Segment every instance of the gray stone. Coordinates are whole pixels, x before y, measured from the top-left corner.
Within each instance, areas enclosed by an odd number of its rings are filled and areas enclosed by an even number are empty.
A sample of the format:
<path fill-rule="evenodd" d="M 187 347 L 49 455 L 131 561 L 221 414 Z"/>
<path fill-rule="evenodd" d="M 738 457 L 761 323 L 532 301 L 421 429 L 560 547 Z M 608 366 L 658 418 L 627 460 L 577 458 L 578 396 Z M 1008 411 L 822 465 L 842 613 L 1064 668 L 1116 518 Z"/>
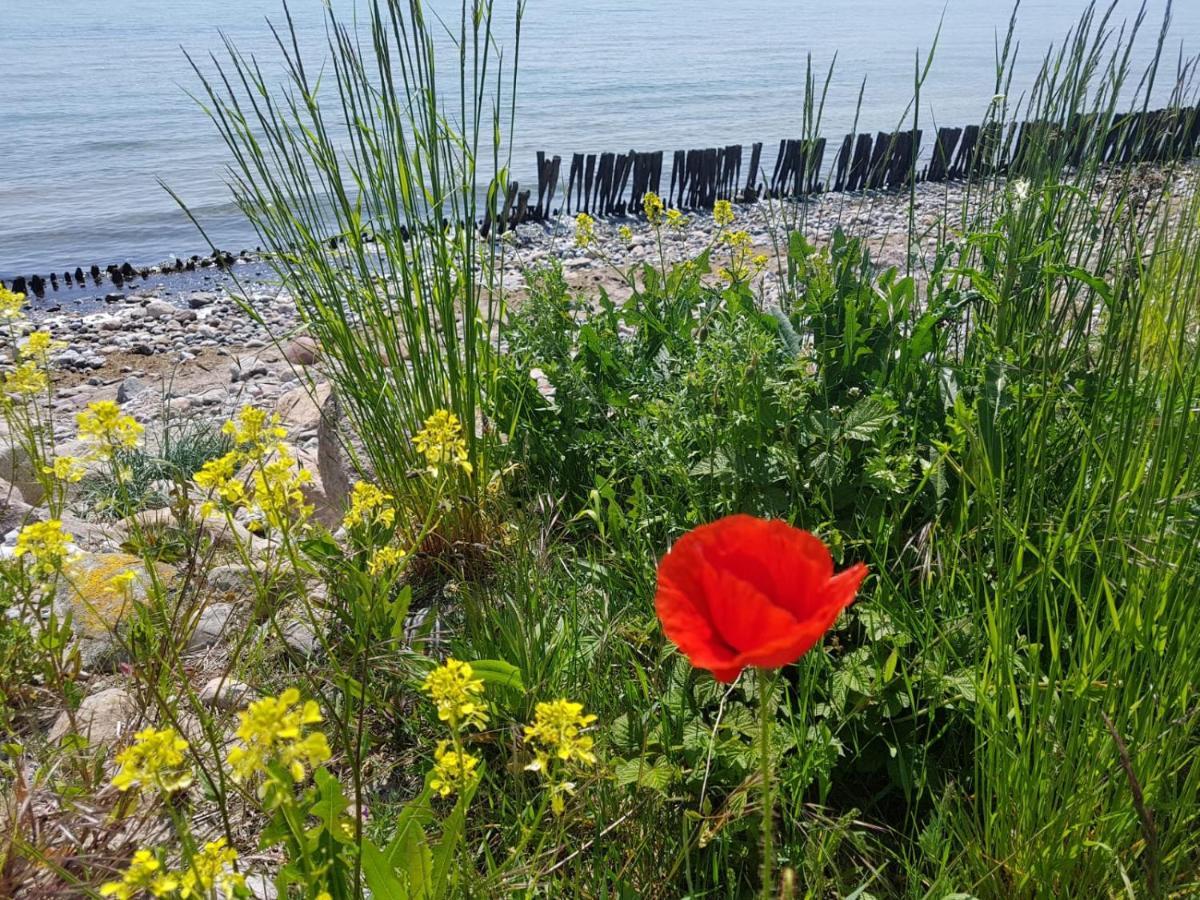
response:
<path fill-rule="evenodd" d="M 252 689 L 245 683 L 222 676 L 211 678 L 198 692 L 198 699 L 206 705 L 214 708 L 228 710 L 242 708 L 247 705 L 253 693 Z"/>
<path fill-rule="evenodd" d="M 74 715 L 75 729 L 93 745 L 112 745 L 133 732 L 136 728 L 139 715 L 135 700 L 126 690 L 113 686 L 85 698 Z M 58 741 L 72 730 L 70 716 L 64 711 L 58 717 L 48 732 L 47 739 L 52 742 Z"/>
<path fill-rule="evenodd" d="M 123 380 L 117 391 L 116 398 L 117 402 L 123 404 L 128 402 L 147 389 L 147 386 L 139 379 L 133 376 L 129 376 Z"/>
<path fill-rule="evenodd" d="M 34 508 L 24 501 L 19 491 L 6 481 L 0 479 L 0 535 L 22 526 L 29 520 Z"/>
<path fill-rule="evenodd" d="M 161 319 L 173 316 L 176 312 L 176 307 L 165 301 L 158 299 L 152 299 L 144 307 L 146 315 L 154 319 Z"/>
<path fill-rule="evenodd" d="M 281 630 L 285 645 L 298 656 L 309 658 L 317 654 L 321 646 L 315 631 L 309 623 L 299 620 L 294 620 L 283 625 Z"/>
<path fill-rule="evenodd" d="M 196 651 L 207 649 L 220 641 L 225 635 L 230 626 L 234 611 L 234 604 L 221 602 L 207 605 L 201 612 L 192 634 L 189 639 L 187 650 Z"/>

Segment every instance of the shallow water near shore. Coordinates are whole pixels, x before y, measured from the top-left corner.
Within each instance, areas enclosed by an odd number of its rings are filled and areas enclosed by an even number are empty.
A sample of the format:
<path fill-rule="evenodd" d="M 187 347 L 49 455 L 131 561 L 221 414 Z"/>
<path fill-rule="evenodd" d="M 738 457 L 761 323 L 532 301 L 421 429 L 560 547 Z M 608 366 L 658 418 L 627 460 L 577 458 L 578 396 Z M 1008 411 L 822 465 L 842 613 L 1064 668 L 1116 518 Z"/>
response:
<path fill-rule="evenodd" d="M 916 0 L 902 5 L 875 0 L 846 0 L 838 4 L 776 0 L 698 4 L 681 0 L 605 0 L 587 4 L 534 0 L 528 6 L 521 41 L 521 73 L 512 169 L 518 180 L 532 180 L 535 153 L 674 149 L 780 139 L 799 135 L 805 55 L 811 52 L 820 76 L 838 53 L 825 116 L 828 134 L 850 131 L 860 86 L 866 78 L 861 130 L 896 128 L 911 95 L 915 54 L 931 45 L 944 11 L 942 35 L 920 112 L 928 124 L 977 122 L 995 90 L 994 45 L 1008 24 L 1009 6 L 979 0 Z M 82 0 L 27 5 L 4 0 L 0 6 L 0 129 L 6 141 L 0 175 L 0 278 L 130 261 L 139 266 L 208 250 L 202 236 L 158 183 L 164 181 L 180 193 L 218 246 L 234 251 L 259 243 L 229 199 L 222 177 L 226 151 L 208 120 L 185 92 L 199 88 L 182 51 L 201 58 L 220 48 L 222 34 L 268 62 L 277 56 L 265 18 L 283 21 L 279 0 L 199 1 L 183 4 L 112 0 L 101 11 Z M 1083 0 L 1033 0 L 1022 5 L 1016 37 L 1021 41 L 1017 89 L 1028 85 L 1050 40 L 1061 40 L 1083 9 Z M 293 0 L 290 7 L 303 46 L 314 62 L 324 59 L 322 5 L 316 0 Z M 1167 57 L 1200 51 L 1200 4 L 1175 4 Z M 1151 0 L 1134 64 L 1136 73 L 1152 53 L 1166 0 Z M 511 56 L 511 0 L 500 0 L 496 31 Z M 1121 1 L 1116 22 L 1135 15 L 1138 3 Z M 85 291 L 47 297 L 44 303 L 84 300 Z M 458 3 L 435 0 L 432 8 L 454 17 Z M 335 8 L 349 12 L 357 0 L 335 0 Z"/>

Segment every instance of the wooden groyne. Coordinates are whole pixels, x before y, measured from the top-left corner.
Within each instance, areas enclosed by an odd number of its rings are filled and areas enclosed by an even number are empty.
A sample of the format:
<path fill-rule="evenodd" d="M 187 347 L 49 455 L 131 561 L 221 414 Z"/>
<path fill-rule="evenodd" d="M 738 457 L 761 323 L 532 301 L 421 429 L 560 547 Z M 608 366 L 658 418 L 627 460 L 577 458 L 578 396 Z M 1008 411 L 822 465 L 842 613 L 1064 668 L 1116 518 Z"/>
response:
<path fill-rule="evenodd" d="M 1200 117 L 1197 106 L 1135 112 L 1113 118 L 1089 114 L 1076 115 L 1065 127 L 1059 122 L 1034 121 L 938 128 L 926 153 L 923 129 L 846 135 L 827 162 L 827 138 L 781 139 L 770 171 L 763 167 L 764 143 L 686 150 L 666 151 L 572 154 L 563 184 L 563 157 L 537 153 L 537 202 L 514 181 L 507 186 L 506 201 L 495 225 L 502 230 L 526 222 L 583 212 L 598 217 L 640 215 L 642 200 L 647 191 L 660 195 L 669 206 L 685 210 L 709 210 L 719 200 L 748 203 L 775 198 L 802 198 L 831 191 L 898 190 L 916 182 L 945 182 L 990 175 L 1017 174 L 1037 157 L 1050 154 L 1076 166 L 1093 157 L 1101 164 L 1115 166 L 1194 158 L 1200 141 Z M 558 187 L 565 187 L 564 204 L 555 208 L 554 201 Z"/>
<path fill-rule="evenodd" d="M 762 143 L 675 151 L 668 156 L 665 151 L 574 153 L 566 167 L 562 156 L 536 153 L 537 193 L 516 181 L 494 188 L 487 207 L 496 211 L 477 224 L 481 235 L 503 232 L 525 222 L 539 222 L 582 212 L 597 217 L 640 216 L 646 193 L 659 194 L 670 208 L 710 211 L 718 200 L 749 203 L 776 198 L 802 199 L 824 193 L 899 190 L 915 182 L 947 182 L 993 175 L 1018 175 L 1043 158 L 1061 159 L 1071 168 L 1091 159 L 1109 167 L 1195 158 L 1200 146 L 1200 107 L 1174 107 L 1119 115 L 1077 114 L 1069 122 L 1033 121 L 937 128 L 926 151 L 924 130 L 848 134 L 831 153 L 826 137 L 781 140 L 768 173 Z M 238 256 L 221 251 L 146 269 L 134 269 L 129 262 L 63 271 L 65 285 L 108 282 L 118 287 L 138 277 L 212 267 L 223 269 L 257 257 L 244 250 Z M 40 297 L 59 288 L 59 273 L 14 277 L 11 289 Z M 328 238 L 330 249 L 336 249 L 345 239 L 344 235 Z"/>

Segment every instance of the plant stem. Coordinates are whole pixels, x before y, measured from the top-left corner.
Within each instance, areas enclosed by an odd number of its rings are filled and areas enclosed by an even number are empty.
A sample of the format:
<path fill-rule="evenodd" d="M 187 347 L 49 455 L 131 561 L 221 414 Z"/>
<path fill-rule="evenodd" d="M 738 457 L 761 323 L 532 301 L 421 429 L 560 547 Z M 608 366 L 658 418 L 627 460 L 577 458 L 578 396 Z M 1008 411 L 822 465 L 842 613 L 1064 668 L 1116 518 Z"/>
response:
<path fill-rule="evenodd" d="M 773 807 L 774 799 L 771 781 L 770 742 L 770 727 L 772 715 L 768 702 L 771 692 L 772 678 L 766 669 L 757 669 L 761 726 L 760 765 L 762 800 L 762 856 L 761 897 L 765 900 L 769 900 L 772 894 L 773 852 Z"/>

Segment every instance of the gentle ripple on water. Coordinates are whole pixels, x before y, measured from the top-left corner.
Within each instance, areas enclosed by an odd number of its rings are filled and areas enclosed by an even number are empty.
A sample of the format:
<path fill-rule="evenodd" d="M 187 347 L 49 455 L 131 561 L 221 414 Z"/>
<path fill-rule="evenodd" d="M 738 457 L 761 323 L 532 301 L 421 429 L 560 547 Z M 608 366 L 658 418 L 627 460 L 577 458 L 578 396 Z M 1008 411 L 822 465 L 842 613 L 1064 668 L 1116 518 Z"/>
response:
<path fill-rule="evenodd" d="M 915 52 L 928 47 L 945 10 L 939 53 L 924 93 L 922 116 L 941 124 L 976 122 L 993 94 L 994 39 L 1007 25 L 1008 7 L 993 0 L 748 0 L 529 0 L 522 38 L 520 95 L 513 168 L 516 178 L 530 179 L 537 148 L 556 153 L 683 148 L 764 141 L 799 135 L 806 53 L 822 71 L 838 53 L 825 119 L 830 135 L 849 131 L 860 82 L 867 78 L 862 129 L 893 129 L 911 95 Z M 164 179 L 194 208 L 217 245 L 236 250 L 258 243 L 232 203 L 222 177 L 227 152 L 209 122 L 185 93 L 198 85 L 181 51 L 202 55 L 219 49 L 222 32 L 265 60 L 277 58 L 264 18 L 281 19 L 279 0 L 190 0 L 186 3 L 157 0 L 56 0 L 45 2 L 0 1 L 0 276 L 127 260 L 145 264 L 206 249 L 195 229 L 157 182 Z M 1085 0 L 1025 0 L 1017 33 L 1023 44 L 1019 76 L 1029 81 L 1047 43 L 1066 34 Z M 318 0 L 292 0 L 291 7 L 307 54 L 314 63 L 324 57 L 322 5 Z M 1173 41 L 1192 53 L 1200 49 L 1200 3 L 1175 3 Z M 1150 51 L 1164 0 L 1153 0 L 1140 59 Z M 501 41 L 511 46 L 509 16 L 513 0 L 498 0 Z M 432 6 L 456 15 L 458 0 L 433 0 Z M 1132 16 L 1137 0 L 1121 0 L 1118 16 Z M 335 0 L 335 8 L 348 10 L 357 0 Z"/>

